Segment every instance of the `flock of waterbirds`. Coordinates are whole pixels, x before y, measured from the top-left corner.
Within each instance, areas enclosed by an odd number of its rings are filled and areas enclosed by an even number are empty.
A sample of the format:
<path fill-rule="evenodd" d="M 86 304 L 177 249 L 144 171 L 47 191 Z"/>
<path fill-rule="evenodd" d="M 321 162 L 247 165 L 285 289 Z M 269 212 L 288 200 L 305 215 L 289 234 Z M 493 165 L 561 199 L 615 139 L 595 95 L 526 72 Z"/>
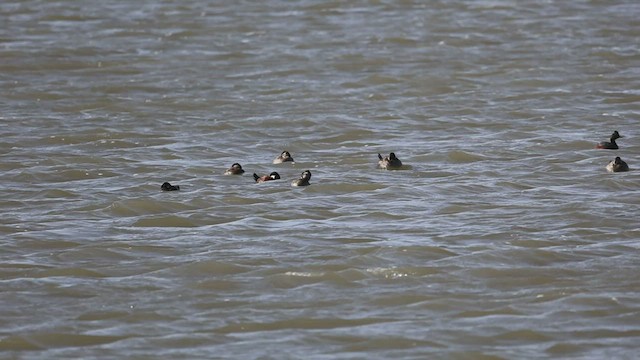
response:
<path fill-rule="evenodd" d="M 391 170 L 398 170 L 404 168 L 401 161 L 393 151 L 388 156 L 384 157 L 378 153 L 378 167 L 382 169 Z M 618 156 L 606 165 L 606 170 L 610 172 L 624 172 L 629 171 L 629 165 Z M 595 148 L 600 149 L 619 150 L 616 140 L 622 137 L 617 130 L 613 132 L 608 141 L 604 141 L 597 144 Z M 279 172 L 274 171 L 265 175 L 259 175 L 253 172 L 253 178 L 256 183 L 262 183 L 281 179 Z M 291 186 L 306 186 L 310 185 L 311 172 L 306 170 L 301 173 L 300 178 L 292 180 Z M 289 162 L 293 163 L 295 161 L 289 151 L 284 151 L 273 160 L 273 164 L 279 164 Z M 239 163 L 234 163 L 229 169 L 225 170 L 224 175 L 242 175 L 246 172 Z M 161 186 L 161 190 L 166 191 L 176 191 L 180 190 L 180 185 L 172 185 L 168 182 L 164 182 Z"/>

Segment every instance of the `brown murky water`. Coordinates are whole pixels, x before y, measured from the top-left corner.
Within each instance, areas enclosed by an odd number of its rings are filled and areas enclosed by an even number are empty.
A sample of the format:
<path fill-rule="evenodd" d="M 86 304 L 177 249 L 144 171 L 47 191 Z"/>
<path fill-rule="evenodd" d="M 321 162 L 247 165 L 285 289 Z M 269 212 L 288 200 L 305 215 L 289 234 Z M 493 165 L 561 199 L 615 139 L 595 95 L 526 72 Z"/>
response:
<path fill-rule="evenodd" d="M 307 1 L 217 2 L 195 1 L 8 1 L 0 3 L 0 176 L 5 193 L 0 203 L 0 354 L 7 359 L 239 358 L 246 359 L 408 358 L 487 359 L 546 358 L 635 358 L 640 344 L 638 190 L 640 87 L 640 5 L 634 1 Z M 376 170 L 377 154 L 393 152 L 406 164 L 404 171 Z M 621 131 L 620 150 L 593 149 L 615 130 Z M 607 173 L 604 166 L 618 155 L 633 169 L 627 173 Z M 289 183 L 307 169 L 312 170 L 311 187 L 293 188 Z M 282 180 L 255 185 L 252 175 L 278 171 Z M 296 162 L 274 165 L 272 159 L 286 148 Z M 221 175 L 234 161 L 246 168 L 243 176 Z M 160 192 L 164 180 L 181 187 L 180 192 Z"/>

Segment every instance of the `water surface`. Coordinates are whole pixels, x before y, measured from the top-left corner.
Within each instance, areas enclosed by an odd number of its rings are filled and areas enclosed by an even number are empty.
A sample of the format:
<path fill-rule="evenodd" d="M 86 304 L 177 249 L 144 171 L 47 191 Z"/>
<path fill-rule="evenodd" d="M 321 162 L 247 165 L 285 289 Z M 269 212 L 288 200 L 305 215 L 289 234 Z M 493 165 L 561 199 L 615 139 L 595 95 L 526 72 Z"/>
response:
<path fill-rule="evenodd" d="M 635 358 L 640 340 L 640 308 L 638 304 L 639 211 L 637 118 L 640 111 L 640 6 L 633 1 L 516 2 L 512 1 L 298 1 L 227 2 L 179 1 L 8 1 L 0 5 L 0 178 L 5 189 L 0 224 L 0 354 L 8 359 L 239 358 L 247 359 L 410 358 L 475 359 L 552 358 Z M 377 155 L 394 151 L 409 169 L 393 172 L 376 169 Z M 593 149 L 615 130 L 621 131 L 620 151 Z M 633 171 L 611 175 L 604 166 L 617 155 L 628 162 Z M 310 187 L 294 188 L 289 183 L 308 168 L 313 174 Z M 257 185 L 251 175 L 279 171 L 281 180 Z M 283 150 L 291 151 L 296 163 L 273 165 L 270 161 Z M 247 170 L 244 176 L 221 175 L 235 161 Z M 164 180 L 180 186 L 180 192 L 160 192 Z"/>

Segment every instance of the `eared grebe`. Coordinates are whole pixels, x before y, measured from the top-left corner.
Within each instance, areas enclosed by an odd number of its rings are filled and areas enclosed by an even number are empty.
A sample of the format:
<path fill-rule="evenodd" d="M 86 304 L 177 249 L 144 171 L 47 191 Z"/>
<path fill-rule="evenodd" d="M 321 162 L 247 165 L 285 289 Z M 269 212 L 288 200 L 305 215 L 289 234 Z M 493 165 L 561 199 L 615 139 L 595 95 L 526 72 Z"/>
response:
<path fill-rule="evenodd" d="M 168 182 L 164 182 L 161 186 L 161 190 L 166 191 L 176 191 L 180 190 L 180 187 L 178 185 L 174 186 L 172 185 Z"/>
<path fill-rule="evenodd" d="M 598 149 L 619 149 L 619 148 L 615 140 L 622 137 L 618 132 L 619 131 L 614 131 L 611 136 L 609 142 L 604 141 L 597 144 L 596 147 Z"/>
<path fill-rule="evenodd" d="M 254 173 L 253 176 L 255 180 L 257 183 L 261 183 L 273 180 L 277 180 L 280 179 L 280 175 L 276 172 L 271 172 L 269 175 L 259 176 L 258 175 Z"/>
<path fill-rule="evenodd" d="M 293 162 L 294 160 L 291 155 L 288 151 L 283 151 L 280 155 L 273 160 L 273 164 L 278 164 L 286 162 Z"/>
<path fill-rule="evenodd" d="M 612 172 L 624 172 L 629 171 L 629 168 L 627 163 L 623 161 L 620 157 L 616 157 L 616 158 L 608 163 L 606 167 L 607 171 Z"/>
<path fill-rule="evenodd" d="M 242 166 L 238 163 L 234 163 L 231 167 L 224 172 L 224 175 L 241 175 L 245 172 L 242 168 Z"/>
<path fill-rule="evenodd" d="M 379 153 L 378 156 L 379 160 L 378 164 L 380 168 L 387 169 L 400 169 L 402 166 L 402 162 L 396 157 L 395 153 L 391 152 L 388 157 L 384 157 L 384 159 Z"/>
<path fill-rule="evenodd" d="M 309 181 L 311 177 L 311 173 L 309 170 L 305 170 L 301 175 L 299 179 L 293 180 L 291 184 L 293 186 L 306 186 L 310 185 Z"/>

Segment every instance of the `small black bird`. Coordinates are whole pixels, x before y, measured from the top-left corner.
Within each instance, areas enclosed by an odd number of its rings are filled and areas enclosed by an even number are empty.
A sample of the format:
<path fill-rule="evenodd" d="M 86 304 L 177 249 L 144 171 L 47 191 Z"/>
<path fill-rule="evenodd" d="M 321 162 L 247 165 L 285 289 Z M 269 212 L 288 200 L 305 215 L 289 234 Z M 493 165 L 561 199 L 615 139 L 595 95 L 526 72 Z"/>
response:
<path fill-rule="evenodd" d="M 166 191 L 176 191 L 180 190 L 180 187 L 178 185 L 174 186 L 172 185 L 168 182 L 164 182 L 161 187 L 161 190 Z"/>
<path fill-rule="evenodd" d="M 618 132 L 617 130 L 612 133 L 612 134 L 609 142 L 604 141 L 597 144 L 596 147 L 598 149 L 619 149 L 619 148 L 615 140 L 622 137 Z"/>

